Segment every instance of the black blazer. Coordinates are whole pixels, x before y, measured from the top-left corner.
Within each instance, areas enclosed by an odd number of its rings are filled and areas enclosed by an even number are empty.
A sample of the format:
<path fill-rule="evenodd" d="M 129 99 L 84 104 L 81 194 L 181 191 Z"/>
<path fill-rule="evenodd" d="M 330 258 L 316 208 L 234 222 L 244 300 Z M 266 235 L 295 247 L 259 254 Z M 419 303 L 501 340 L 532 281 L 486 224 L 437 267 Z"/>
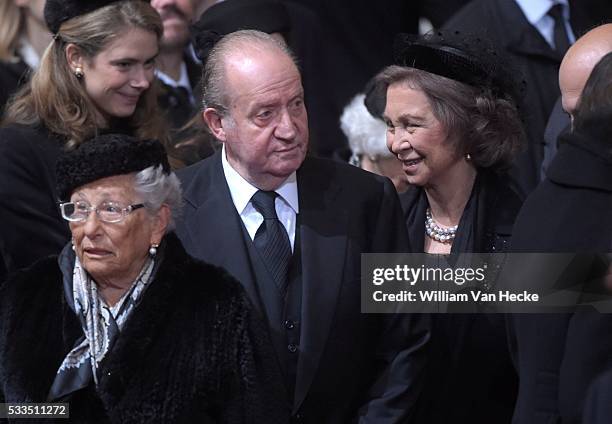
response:
<path fill-rule="evenodd" d="M 70 238 L 67 222 L 62 219 L 58 205 L 58 197 L 56 193 L 55 164 L 62 150 L 63 141 L 53 135 L 43 127 L 31 127 L 19 125 L 13 125 L 0 129 L 0 252 L 9 273 L 30 265 L 38 259 L 53 254 L 58 254 Z"/>
<path fill-rule="evenodd" d="M 302 327 L 293 410 L 294 419 L 312 423 L 331 423 L 348 422 L 359 414 L 378 422 L 385 417 L 386 422 L 401 422 L 411 412 L 421 384 L 425 357 L 423 348 L 429 336 L 427 317 L 412 316 L 374 315 L 360 313 L 360 253 L 365 252 L 406 252 L 407 244 L 396 193 L 390 181 L 349 166 L 322 159 L 307 158 L 297 172 L 300 212 L 298 218 L 302 269 Z M 242 222 L 231 199 L 219 153 L 177 173 L 183 184 L 186 204 L 182 221 L 178 223 L 177 230 L 188 251 L 195 256 L 224 267 L 241 282 L 256 305 L 261 304 L 243 237 Z"/>
<path fill-rule="evenodd" d="M 514 331 L 513 345 L 520 374 L 520 388 L 514 420 L 517 424 L 547 424 L 553 422 L 580 423 L 586 391 L 595 377 L 612 365 L 612 316 L 581 307 L 573 314 L 517 315 L 511 320 Z M 516 221 L 511 250 L 522 252 L 591 252 L 608 253 L 612 246 L 612 156 L 605 142 L 574 133 L 562 136 L 559 150 L 546 173 L 548 177 L 528 198 Z M 598 263 L 594 261 L 593 266 L 581 271 L 586 281 L 590 274 L 597 271 Z"/>
<path fill-rule="evenodd" d="M 510 423 L 513 411 L 518 382 L 507 346 L 506 324 L 503 314 L 451 314 L 433 314 L 432 323 L 432 333 L 426 383 L 418 403 L 416 423 L 443 424 L 449 423 L 466 424 Z M 511 238 L 514 220 L 522 204 L 521 198 L 511 187 L 506 179 L 486 171 L 479 171 L 472 199 L 477 201 L 473 224 L 473 253 L 505 252 Z M 423 252 L 425 232 L 425 213 L 428 206 L 424 191 L 416 186 L 400 195 L 410 237 L 417 251 Z"/>
<path fill-rule="evenodd" d="M 193 104 L 189 99 L 187 91 L 183 95 L 172 87 L 165 84 L 162 80 L 158 78 L 159 85 L 158 96 L 158 102 L 160 110 L 164 111 L 167 120 L 170 126 L 174 130 L 179 129 L 189 121 L 199 109 L 199 97 L 201 97 L 199 90 L 199 83 L 202 71 L 200 65 L 194 62 L 190 55 L 185 54 L 184 59 L 188 77 L 194 98 Z"/>
<path fill-rule="evenodd" d="M 520 154 L 516 161 L 516 176 L 524 194 L 531 192 L 540 180 L 540 168 L 544 153 L 543 144 L 544 130 L 553 106 L 560 93 L 558 85 L 558 70 L 562 58 L 550 46 L 535 27 L 531 25 L 516 2 L 511 0 L 474 0 L 464 7 L 445 24 L 443 28 L 453 31 L 457 30 L 467 34 L 479 33 L 511 58 L 512 62 L 525 84 L 523 92 L 524 97 L 520 105 L 525 123 L 528 142 L 525 151 Z M 579 1 L 570 0 L 570 23 L 577 38 L 583 30 L 591 25 Z"/>
<path fill-rule="evenodd" d="M 176 235 L 170 233 L 164 239 L 160 252 L 162 259 L 151 282 L 100 366 L 98 387 L 89 386 L 69 396 L 71 422 L 86 423 L 249 423 L 286 423 L 290 412 L 275 405 L 282 405 L 283 393 L 281 376 L 269 364 L 269 348 L 264 327 L 254 316 L 247 296 L 241 286 L 222 269 L 195 260 L 187 255 Z M 40 260 L 27 270 L 18 272 L 0 288 L 0 402 L 45 402 L 59 365 L 83 333 L 77 318 L 66 302 L 61 273 L 56 256 Z"/>
<path fill-rule="evenodd" d="M 561 134 L 570 130 L 571 128 L 571 120 L 568 114 L 563 111 L 562 104 L 562 98 L 559 96 L 550 115 L 545 129 L 543 147 L 543 159 L 541 167 L 540 179 L 544 180 L 546 176 L 546 172 L 558 150 L 558 139 Z"/>

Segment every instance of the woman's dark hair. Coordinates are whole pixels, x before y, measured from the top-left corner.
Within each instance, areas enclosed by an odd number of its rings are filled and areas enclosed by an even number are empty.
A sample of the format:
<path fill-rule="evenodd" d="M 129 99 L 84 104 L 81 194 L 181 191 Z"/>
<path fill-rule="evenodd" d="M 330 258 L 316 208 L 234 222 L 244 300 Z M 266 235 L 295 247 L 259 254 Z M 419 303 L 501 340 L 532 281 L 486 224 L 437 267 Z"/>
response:
<path fill-rule="evenodd" d="M 474 165 L 478 168 L 489 168 L 500 172 L 509 167 L 515 155 L 521 147 L 525 137 L 522 123 L 513 100 L 507 97 L 501 97 L 493 93 L 490 87 L 476 87 L 412 67 L 393 65 L 385 69 L 375 77 L 375 83 L 383 93 L 392 84 L 400 83 L 423 92 L 428 100 L 434 115 L 444 127 L 458 152 L 463 155 L 469 154 Z"/>
<path fill-rule="evenodd" d="M 586 83 L 579 100 L 574 116 L 574 130 L 602 140 L 608 142 L 612 141 L 607 139 L 612 137 L 612 53 L 607 53 L 597 64 L 593 69 Z"/>

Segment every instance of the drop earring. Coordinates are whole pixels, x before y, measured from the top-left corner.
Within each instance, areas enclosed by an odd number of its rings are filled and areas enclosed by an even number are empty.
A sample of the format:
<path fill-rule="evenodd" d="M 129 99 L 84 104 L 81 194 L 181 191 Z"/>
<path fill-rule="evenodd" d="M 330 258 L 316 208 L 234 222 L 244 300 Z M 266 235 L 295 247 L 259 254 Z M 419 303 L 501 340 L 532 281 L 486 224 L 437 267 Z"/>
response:
<path fill-rule="evenodd" d="M 75 77 L 78 79 L 82 79 L 84 75 L 83 70 L 80 66 L 77 66 L 74 72 Z"/>

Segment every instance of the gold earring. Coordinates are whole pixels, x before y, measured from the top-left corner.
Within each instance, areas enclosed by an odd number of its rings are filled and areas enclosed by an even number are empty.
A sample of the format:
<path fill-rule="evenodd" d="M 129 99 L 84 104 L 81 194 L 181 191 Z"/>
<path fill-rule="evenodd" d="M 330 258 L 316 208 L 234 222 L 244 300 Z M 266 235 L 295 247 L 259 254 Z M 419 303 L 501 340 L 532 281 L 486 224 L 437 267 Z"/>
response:
<path fill-rule="evenodd" d="M 75 75 L 77 79 L 81 79 L 84 75 L 83 70 L 80 66 L 77 66 L 74 72 L 74 76 Z"/>

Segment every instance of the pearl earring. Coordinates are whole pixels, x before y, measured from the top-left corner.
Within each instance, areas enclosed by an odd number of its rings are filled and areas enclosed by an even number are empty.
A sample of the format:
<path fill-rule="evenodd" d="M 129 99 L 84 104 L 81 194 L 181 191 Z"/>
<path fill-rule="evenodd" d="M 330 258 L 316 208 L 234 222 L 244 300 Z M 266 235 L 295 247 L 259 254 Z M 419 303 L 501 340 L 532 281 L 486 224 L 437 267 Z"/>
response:
<path fill-rule="evenodd" d="M 84 74 L 82 68 L 79 66 L 75 68 L 74 74 L 78 80 L 79 79 L 83 78 Z"/>
<path fill-rule="evenodd" d="M 149 250 L 149 252 L 150 256 L 154 257 L 156 255 L 157 251 L 158 244 L 152 244 Z"/>

